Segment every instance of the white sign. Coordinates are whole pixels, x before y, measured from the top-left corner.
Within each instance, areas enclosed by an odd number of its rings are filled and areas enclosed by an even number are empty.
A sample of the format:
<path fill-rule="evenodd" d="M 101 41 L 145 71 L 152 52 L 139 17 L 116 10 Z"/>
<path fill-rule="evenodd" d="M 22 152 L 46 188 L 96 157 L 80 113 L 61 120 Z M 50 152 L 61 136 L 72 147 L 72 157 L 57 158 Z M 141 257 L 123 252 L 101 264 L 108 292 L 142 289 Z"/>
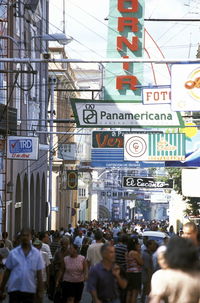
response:
<path fill-rule="evenodd" d="M 147 105 L 152 104 L 170 104 L 171 102 L 171 89 L 169 88 L 153 88 L 151 89 L 143 89 L 143 104 Z"/>
<path fill-rule="evenodd" d="M 99 101 L 91 102 L 91 100 L 81 100 L 73 99 L 72 104 L 74 114 L 77 120 L 77 126 L 90 127 L 143 127 L 178 127 L 184 123 L 179 113 L 172 112 L 170 105 L 166 104 L 161 105 L 144 105 L 141 103 L 137 103 L 122 101 L 115 102 L 109 101 Z"/>
<path fill-rule="evenodd" d="M 58 153 L 57 157 L 64 160 L 77 160 L 77 147 L 76 143 L 70 143 L 66 144 L 58 144 Z"/>
<path fill-rule="evenodd" d="M 148 142 L 148 134 L 144 134 L 140 135 L 141 134 L 135 135 L 129 134 L 125 134 L 124 137 L 124 160 L 133 161 L 140 161 L 147 160 L 148 158 L 148 150 L 147 146 Z"/>
<path fill-rule="evenodd" d="M 151 197 L 151 202 L 154 203 L 167 203 L 168 201 L 167 196 L 164 194 L 152 194 Z"/>
<path fill-rule="evenodd" d="M 187 168 L 189 169 L 182 169 L 182 194 L 187 197 L 200 197 L 200 188 L 199 184 L 200 176 L 200 169 L 191 169 Z"/>
<path fill-rule="evenodd" d="M 173 133 L 167 134 L 163 133 L 163 134 L 150 133 L 146 134 L 141 134 L 124 134 L 124 160 L 131 161 L 173 161 L 177 160 L 178 161 L 183 161 L 185 158 L 185 134 L 171 134 Z"/>
<path fill-rule="evenodd" d="M 172 98 L 171 103 L 173 111 L 200 111 L 200 64 L 176 64 L 172 65 L 171 74 L 172 81 L 171 86 L 171 90 Z"/>
<path fill-rule="evenodd" d="M 9 159 L 26 160 L 37 160 L 38 158 L 38 152 L 39 142 L 38 137 L 30 137 L 12 136 L 8 136 L 7 143 L 7 156 Z"/>

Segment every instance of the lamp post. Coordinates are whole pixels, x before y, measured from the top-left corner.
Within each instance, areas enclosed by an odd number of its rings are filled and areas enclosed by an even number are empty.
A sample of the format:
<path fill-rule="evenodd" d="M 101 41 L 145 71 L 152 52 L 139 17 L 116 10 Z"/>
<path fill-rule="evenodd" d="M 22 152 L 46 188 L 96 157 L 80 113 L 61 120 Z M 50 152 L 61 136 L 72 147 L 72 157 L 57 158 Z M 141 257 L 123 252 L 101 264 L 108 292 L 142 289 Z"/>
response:
<path fill-rule="evenodd" d="M 53 152 L 54 154 L 53 147 L 53 133 L 54 113 L 54 91 L 56 86 L 56 82 L 57 80 L 55 76 L 51 76 L 50 78 L 49 76 L 50 92 L 50 111 L 49 128 L 50 132 L 49 133 L 49 165 L 48 194 L 48 203 L 50 210 L 49 208 L 48 221 L 48 229 L 51 230 L 52 222 L 52 185 L 53 165 Z M 71 37 L 67 38 L 65 34 L 63 33 L 57 33 L 53 34 L 47 34 L 36 36 L 31 37 L 34 38 L 40 38 L 41 40 L 49 42 L 50 41 L 55 41 L 62 45 L 65 45 L 71 42 L 74 39 Z"/>
<path fill-rule="evenodd" d="M 73 38 L 69 36 L 68 38 L 64 33 L 56 33 L 54 34 L 48 34 L 32 36 L 31 40 L 32 39 L 35 38 L 39 38 L 44 41 L 52 41 L 57 42 L 62 45 L 66 45 L 70 43 L 73 39 Z"/>
<path fill-rule="evenodd" d="M 50 103 L 50 121 L 49 126 L 50 130 L 49 139 L 49 181 L 48 200 L 50 209 L 49 212 L 48 225 L 48 229 L 51 230 L 52 216 L 52 182 L 53 164 L 53 127 L 54 109 L 54 91 L 56 83 L 56 79 L 55 77 L 51 77 L 49 78 L 50 88 L 50 94 L 51 98 Z"/>

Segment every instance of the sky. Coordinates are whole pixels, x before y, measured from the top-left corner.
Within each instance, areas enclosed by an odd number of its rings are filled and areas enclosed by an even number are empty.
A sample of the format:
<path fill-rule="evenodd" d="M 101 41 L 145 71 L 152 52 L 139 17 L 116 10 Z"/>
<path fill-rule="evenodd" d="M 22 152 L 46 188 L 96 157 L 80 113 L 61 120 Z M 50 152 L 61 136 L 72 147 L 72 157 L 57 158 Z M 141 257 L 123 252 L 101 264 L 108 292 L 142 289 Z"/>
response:
<path fill-rule="evenodd" d="M 66 49 L 70 56 L 74 58 L 82 58 L 101 59 L 106 57 L 106 50 L 107 28 L 108 22 L 104 20 L 109 14 L 109 0 L 65 0 L 65 20 L 66 24 L 65 28 L 66 34 L 73 37 L 74 41 L 69 44 Z M 145 26 L 157 43 L 167 58 L 194 58 L 196 54 L 200 27 L 200 22 L 154 22 L 146 21 Z M 200 18 L 200 0 L 145 0 L 145 18 Z M 50 32 L 57 32 L 62 31 L 63 27 L 63 0 L 50 0 Z"/>

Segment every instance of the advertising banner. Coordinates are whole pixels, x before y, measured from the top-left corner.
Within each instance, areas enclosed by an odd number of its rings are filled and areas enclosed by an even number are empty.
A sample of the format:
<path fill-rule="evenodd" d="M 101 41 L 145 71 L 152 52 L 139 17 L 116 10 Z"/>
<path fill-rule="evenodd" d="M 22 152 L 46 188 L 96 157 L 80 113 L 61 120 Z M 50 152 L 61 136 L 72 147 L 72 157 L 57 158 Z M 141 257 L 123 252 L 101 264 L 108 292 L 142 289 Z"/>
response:
<path fill-rule="evenodd" d="M 171 89 L 169 88 L 144 88 L 143 91 L 143 104 L 147 105 L 152 104 L 152 105 L 159 104 L 170 104 L 171 102 Z"/>
<path fill-rule="evenodd" d="M 186 150 L 185 159 L 181 161 L 166 161 L 165 164 L 166 167 L 200 167 L 200 133 L 197 128 L 198 127 L 192 127 L 195 125 L 191 125 L 191 127 L 188 126 L 181 131 L 185 132 L 186 139 L 185 143 L 186 147 L 185 148 Z M 189 123 L 192 124 L 194 123 Z"/>
<path fill-rule="evenodd" d="M 128 161 L 141 161 L 148 160 L 152 161 L 157 160 L 164 161 L 168 160 L 169 161 L 179 160 L 180 161 L 185 159 L 185 134 L 153 134 L 147 133 L 149 134 L 124 134 L 124 159 Z"/>
<path fill-rule="evenodd" d="M 144 48 L 143 44 L 144 38 L 144 0 L 110 0 L 110 5 L 108 19 L 108 30 L 107 53 L 107 58 L 138 58 L 143 57 L 143 52 Z M 126 100 L 142 102 L 142 95 L 141 88 L 136 86 L 143 82 L 143 64 L 141 63 L 133 64 L 135 63 L 106 63 L 104 87 L 105 87 L 104 96 L 106 100 Z"/>
<path fill-rule="evenodd" d="M 171 71 L 171 85 L 172 103 L 171 103 L 173 111 L 200 111 L 200 64 L 173 64 Z"/>
<path fill-rule="evenodd" d="M 119 102 L 105 100 L 101 101 L 96 101 L 80 99 L 71 99 L 72 107 L 76 121 L 78 127 L 91 127 L 89 128 L 100 127 L 108 128 L 112 127 L 123 128 L 130 127 L 139 128 L 144 127 L 146 128 L 151 127 L 157 128 L 180 127 L 184 125 L 182 118 L 180 114 L 172 111 L 170 105 L 166 104 L 161 105 L 144 105 L 141 103 L 136 103 L 124 101 L 117 101 Z"/>
<path fill-rule="evenodd" d="M 8 136 L 7 139 L 7 157 L 8 159 L 27 160 L 37 160 L 38 158 L 38 150 L 39 142 L 38 137 L 28 137 L 12 136 Z"/>
<path fill-rule="evenodd" d="M 158 181 L 157 179 L 149 177 L 140 177 L 124 176 L 123 179 L 122 186 L 124 187 L 133 188 L 149 188 L 147 189 L 156 188 L 161 188 L 159 189 L 166 188 L 173 188 L 173 180 L 171 179 L 166 180 L 168 181 Z"/>
<path fill-rule="evenodd" d="M 92 138 L 91 161 L 91 166 L 94 167 L 115 167 L 115 166 L 124 168 L 143 167 L 164 167 L 164 162 L 148 161 L 147 162 L 141 161 L 124 161 L 124 134 L 146 134 L 148 131 L 135 131 L 137 132 L 129 131 L 118 131 L 92 131 Z M 164 133 L 161 130 L 160 133 Z"/>

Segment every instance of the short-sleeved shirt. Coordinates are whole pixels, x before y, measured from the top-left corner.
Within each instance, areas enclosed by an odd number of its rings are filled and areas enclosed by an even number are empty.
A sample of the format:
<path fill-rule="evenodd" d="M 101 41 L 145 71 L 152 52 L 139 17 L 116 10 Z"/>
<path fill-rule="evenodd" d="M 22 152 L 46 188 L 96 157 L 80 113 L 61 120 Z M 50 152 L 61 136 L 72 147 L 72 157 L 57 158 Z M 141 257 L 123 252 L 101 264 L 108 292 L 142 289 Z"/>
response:
<path fill-rule="evenodd" d="M 125 270 L 126 270 L 126 259 L 127 245 L 123 244 L 119 244 L 121 243 L 117 244 L 116 243 L 115 248 L 116 262 L 119 266 Z"/>
<path fill-rule="evenodd" d="M 64 257 L 65 271 L 63 277 L 63 281 L 72 282 L 72 283 L 83 282 L 84 280 L 84 266 L 83 264 L 85 260 L 85 257 L 81 255 L 79 255 L 75 258 L 73 258 L 69 256 Z"/>
<path fill-rule="evenodd" d="M 32 293 L 36 293 L 36 275 L 38 270 L 42 270 L 44 267 L 44 263 L 41 255 L 39 250 L 32 246 L 30 251 L 26 257 L 20 245 L 14 249 L 11 250 L 6 261 L 6 267 L 11 271 L 10 276 L 8 282 L 8 292 L 18 291 Z"/>
<path fill-rule="evenodd" d="M 47 253 L 49 257 L 50 260 L 52 260 L 52 254 L 50 248 L 51 247 L 47 244 L 46 243 L 42 243 L 41 251 L 43 251 Z"/>
<path fill-rule="evenodd" d="M 47 281 L 47 277 L 46 266 L 47 268 L 50 264 L 50 260 L 49 257 L 47 253 L 43 251 L 40 251 L 41 254 L 44 262 L 45 268 L 42 269 L 42 278 L 43 282 L 46 282 Z"/>
<path fill-rule="evenodd" d="M 180 270 L 170 269 L 161 269 L 154 273 L 152 277 L 151 286 L 151 291 L 150 296 L 159 296 L 163 299 L 167 299 L 167 303 L 199 303 L 200 295 L 200 289 L 199 285 L 200 279 L 200 273 L 195 271 L 188 273 Z"/>
<path fill-rule="evenodd" d="M 99 299 L 103 301 L 103 300 L 108 299 L 115 299 L 119 297 L 119 291 L 117 282 L 115 278 L 112 273 L 112 270 L 108 270 L 103 267 L 102 261 L 91 268 L 88 279 L 87 287 L 87 291 L 90 292 L 94 290 L 95 290 Z"/>
<path fill-rule="evenodd" d="M 88 247 L 86 259 L 89 261 L 91 266 L 93 266 L 100 262 L 102 259 L 101 250 L 101 246 L 102 248 L 103 243 L 94 243 L 92 244 Z"/>

